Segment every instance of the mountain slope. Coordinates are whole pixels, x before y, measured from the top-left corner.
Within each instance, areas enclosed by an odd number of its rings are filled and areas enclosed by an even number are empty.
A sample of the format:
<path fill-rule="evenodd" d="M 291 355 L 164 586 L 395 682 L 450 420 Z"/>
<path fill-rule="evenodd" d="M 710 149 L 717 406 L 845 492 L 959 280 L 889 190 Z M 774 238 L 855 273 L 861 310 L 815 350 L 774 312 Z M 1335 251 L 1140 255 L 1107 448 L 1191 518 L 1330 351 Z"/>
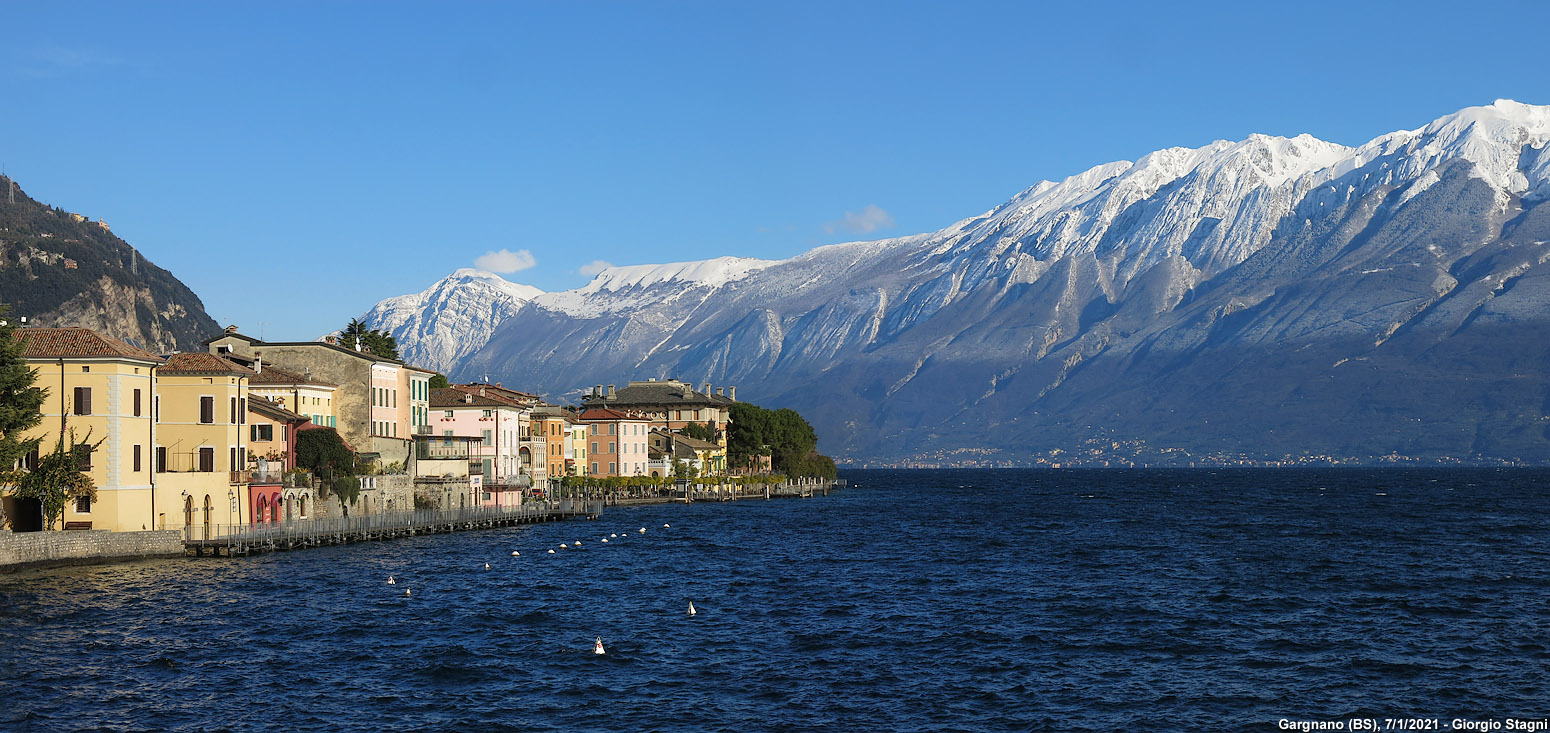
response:
<path fill-rule="evenodd" d="M 0 301 L 12 305 L 12 317 L 26 316 L 36 326 L 84 326 L 157 353 L 200 349 L 200 341 L 221 331 L 204 309 L 199 298 L 172 274 L 150 262 L 101 223 L 33 200 L 6 178 L 0 177 Z"/>
<path fill-rule="evenodd" d="M 828 451 L 849 458 L 1068 460 L 1075 445 L 1091 459 L 1129 457 L 1149 461 L 1327 456 L 1545 460 L 1550 457 L 1550 388 L 1541 365 L 1550 339 L 1547 212 L 1538 207 L 1550 194 L 1550 109 L 1503 100 L 1349 148 L 1311 138 L 1254 137 L 1192 149 L 1168 149 L 1031 187 L 999 207 L 931 234 L 826 247 L 707 281 L 643 280 L 628 288 L 594 287 L 536 298 L 510 317 L 486 345 L 453 368 L 453 374 L 489 374 L 555 395 L 586 385 L 655 375 L 739 385 L 744 399 L 799 409 L 815 423 Z"/>

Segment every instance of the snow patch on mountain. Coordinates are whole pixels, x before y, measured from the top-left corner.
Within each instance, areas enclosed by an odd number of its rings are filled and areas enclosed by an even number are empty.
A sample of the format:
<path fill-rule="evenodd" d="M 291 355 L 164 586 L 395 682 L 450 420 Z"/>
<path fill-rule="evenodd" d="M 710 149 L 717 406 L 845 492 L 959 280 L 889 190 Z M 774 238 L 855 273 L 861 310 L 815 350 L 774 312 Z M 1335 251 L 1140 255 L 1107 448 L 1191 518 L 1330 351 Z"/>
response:
<path fill-rule="evenodd" d="M 533 300 L 536 305 L 577 317 L 589 318 L 631 309 L 641 305 L 675 299 L 696 291 L 714 290 L 744 278 L 779 261 L 727 256 L 703 261 L 609 267 L 600 272 L 587 285 L 575 290 L 546 294 Z"/>
<path fill-rule="evenodd" d="M 528 302 L 545 293 L 538 288 L 508 281 L 496 274 L 471 268 L 461 268 L 421 292 L 392 297 L 382 301 L 360 318 L 370 327 L 391 334 L 400 346 L 400 355 L 407 363 L 440 371 L 447 371 L 461 358 L 483 347 L 498 326 Z"/>

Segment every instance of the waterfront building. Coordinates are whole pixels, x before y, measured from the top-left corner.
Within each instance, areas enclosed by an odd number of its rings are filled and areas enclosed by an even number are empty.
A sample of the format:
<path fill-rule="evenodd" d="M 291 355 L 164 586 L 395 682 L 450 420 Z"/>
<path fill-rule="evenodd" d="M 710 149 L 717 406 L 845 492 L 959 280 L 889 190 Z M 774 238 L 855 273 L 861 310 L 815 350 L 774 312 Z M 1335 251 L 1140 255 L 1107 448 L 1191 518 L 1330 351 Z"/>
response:
<path fill-rule="evenodd" d="M 674 461 L 682 461 L 685 465 L 693 467 L 700 476 L 717 475 L 725 474 L 726 468 L 726 450 L 724 445 L 691 437 L 661 429 L 655 429 L 650 432 L 650 448 L 652 455 L 665 463 L 668 469 L 659 475 L 672 476 L 671 466 Z M 654 464 L 654 468 L 660 469 L 662 464 Z"/>
<path fill-rule="evenodd" d="M 41 438 L 39 450 L 23 459 L 23 468 L 34 468 L 42 455 L 52 451 L 62 435 L 68 448 L 77 447 L 83 468 L 92 479 L 98 493 L 95 501 L 82 498 L 68 503 L 56 528 L 126 530 L 155 529 L 158 513 L 166 508 L 156 505 L 151 453 L 157 443 L 154 404 L 156 392 L 156 370 L 166 361 L 161 357 L 84 327 L 18 328 L 14 336 L 23 343 L 23 358 L 37 374 L 35 386 L 49 390 L 41 408 L 43 422 L 22 434 L 22 439 Z M 42 529 L 41 506 L 36 500 L 23 500 L 0 491 L 0 525 L 22 531 Z"/>
<path fill-rule="evenodd" d="M 337 427 L 337 416 L 334 409 L 334 398 L 338 386 L 307 374 L 295 372 L 264 362 L 261 352 L 249 359 L 234 355 L 223 357 L 248 367 L 254 371 L 254 376 L 250 378 L 250 394 L 264 398 L 278 406 L 308 418 L 311 423 L 323 427 Z"/>
<path fill-rule="evenodd" d="M 432 437 L 478 438 L 478 444 L 469 447 L 471 460 L 480 464 L 481 492 L 491 495 L 488 500 L 493 505 L 502 506 L 520 503 L 520 494 L 530 486 L 535 479 L 531 466 L 523 460 L 521 436 L 529 430 L 531 411 L 478 389 L 459 388 L 440 388 L 431 390 L 430 399 Z M 487 500 L 480 495 L 480 504 Z"/>
<path fill-rule="evenodd" d="M 592 408 L 581 411 L 577 421 L 587 427 L 588 475 L 603 477 L 648 475 L 648 462 L 649 433 L 652 423 L 651 418 L 604 408 Z"/>
<path fill-rule="evenodd" d="M 286 473 L 296 468 L 296 437 L 302 426 L 312 424 L 308 417 L 289 410 L 270 400 L 255 394 L 250 390 L 248 401 L 248 428 L 247 467 L 250 479 L 248 515 L 253 523 L 271 523 L 308 518 L 308 511 L 313 501 L 313 491 L 310 485 L 302 485 L 293 479 L 288 480 Z"/>
<path fill-rule="evenodd" d="M 449 435 L 440 436 L 416 435 L 413 439 L 413 479 L 416 504 L 424 502 L 439 509 L 459 509 L 476 505 L 507 506 L 499 502 L 521 501 L 513 492 L 491 493 L 486 499 L 482 484 L 482 460 L 478 457 L 483 438 Z"/>
<path fill-rule="evenodd" d="M 576 462 L 568 449 L 572 441 L 571 432 L 574 421 L 575 413 L 554 405 L 541 405 L 533 409 L 531 435 L 541 437 L 546 445 L 547 473 L 548 477 L 571 476 L 578 475 Z"/>
<path fill-rule="evenodd" d="M 596 386 L 583 398 L 583 409 L 604 408 L 647 417 L 654 426 L 676 432 L 691 422 L 712 427 L 720 438 L 717 442 L 724 446 L 726 430 L 730 420 L 730 406 L 736 402 L 736 387 L 716 388 L 713 394 L 711 382 L 704 383 L 702 392 L 694 390 L 691 384 L 674 379 L 651 379 L 644 381 L 631 381 L 623 389 L 616 389 L 614 385 Z"/>
<path fill-rule="evenodd" d="M 248 378 L 254 374 L 250 369 L 213 354 L 197 353 L 172 353 L 156 372 L 156 396 L 153 411 L 157 426 L 154 457 L 156 518 L 155 529 L 177 529 L 193 525 L 197 537 L 201 527 L 208 534 L 214 525 L 247 523 L 252 515 L 244 508 L 249 502 L 249 475 L 246 469 Z"/>
<path fill-rule="evenodd" d="M 317 342 L 266 342 L 243 335 L 233 326 L 220 336 L 203 342 L 211 353 L 256 360 L 336 386 L 332 399 L 334 428 L 363 455 L 377 458 L 383 465 L 397 463 L 407 466 L 411 456 L 411 438 L 421 429 L 429 429 L 429 381 L 434 372 L 405 364 L 401 361 L 377 356 L 362 348 L 346 349 L 331 336 Z M 304 405 L 297 412 L 309 414 Z"/>

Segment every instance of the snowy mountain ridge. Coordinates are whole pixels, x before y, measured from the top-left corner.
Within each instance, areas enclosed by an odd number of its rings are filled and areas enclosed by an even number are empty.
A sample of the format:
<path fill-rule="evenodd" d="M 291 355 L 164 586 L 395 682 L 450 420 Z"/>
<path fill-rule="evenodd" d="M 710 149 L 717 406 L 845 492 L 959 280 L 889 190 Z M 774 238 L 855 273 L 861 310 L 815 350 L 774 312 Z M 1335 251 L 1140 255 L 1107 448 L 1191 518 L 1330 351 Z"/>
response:
<path fill-rule="evenodd" d="M 1452 345 L 1480 338 L 1487 328 L 1523 328 L 1550 312 L 1550 289 L 1538 306 L 1550 214 L 1534 207 L 1550 196 L 1550 108 L 1502 100 L 1348 147 L 1304 135 L 1288 138 L 1252 135 L 1241 141 L 1159 150 L 1135 160 L 1101 164 L 1058 182 L 1041 181 L 989 211 L 928 234 L 824 246 L 779 262 L 725 257 L 703 262 L 611 268 L 580 289 L 536 296 L 503 321 L 484 347 L 458 358 L 453 373 L 496 375 L 544 392 L 563 393 L 575 386 L 654 376 L 741 384 L 748 398 L 810 408 L 823 428 L 845 435 L 841 456 L 999 440 L 947 425 L 970 408 L 987 427 L 1015 419 L 1069 432 L 1068 420 L 1127 425 L 1126 410 L 1102 420 L 1084 412 L 1129 382 L 1093 384 L 1090 376 L 1121 365 L 1130 370 L 1192 369 L 1227 352 L 1318 344 L 1322 368 L 1379 359 L 1368 348 L 1402 361 L 1393 372 L 1402 375 L 1424 351 L 1414 341 L 1435 333 Z M 1310 395 L 1344 382 L 1326 375 L 1303 386 Z M 1149 385 L 1156 394 L 1173 394 L 1187 379 Z M 1261 368 L 1233 388 L 1281 373 Z M 1188 401 L 1170 406 L 1174 413 L 1198 408 Z M 1233 425 L 1228 415 L 1215 415 L 1211 423 Z M 1167 431 L 1165 420 L 1145 429 Z"/>

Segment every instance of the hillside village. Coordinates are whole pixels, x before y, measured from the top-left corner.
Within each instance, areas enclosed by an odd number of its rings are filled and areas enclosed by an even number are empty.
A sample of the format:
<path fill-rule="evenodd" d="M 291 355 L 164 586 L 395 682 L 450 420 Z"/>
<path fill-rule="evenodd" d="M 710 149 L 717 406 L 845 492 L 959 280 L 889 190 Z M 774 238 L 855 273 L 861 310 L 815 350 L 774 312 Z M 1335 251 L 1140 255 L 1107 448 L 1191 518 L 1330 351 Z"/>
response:
<path fill-rule="evenodd" d="M 2 527 L 8 529 L 203 530 L 222 525 L 268 524 L 337 516 L 438 509 L 514 507 L 580 485 L 637 493 L 682 477 L 768 474 L 771 456 L 755 454 L 729 465 L 727 447 L 736 388 L 658 379 L 592 387 L 576 406 L 546 404 L 539 396 L 496 383 L 447 384 L 435 373 L 330 337 L 315 342 L 266 342 L 243 334 L 234 326 L 203 342 L 204 351 L 157 355 L 85 327 L 16 328 L 26 364 L 37 372 L 35 386 L 47 389 L 41 423 L 21 437 L 41 439 L 39 448 L 22 460 L 22 469 L 34 469 L 62 437 L 96 487 L 95 497 L 76 496 L 49 522 L 37 500 L 4 494 Z M 340 478 L 309 472 L 306 444 L 325 445 L 334 438 L 353 454 L 355 465 Z"/>

